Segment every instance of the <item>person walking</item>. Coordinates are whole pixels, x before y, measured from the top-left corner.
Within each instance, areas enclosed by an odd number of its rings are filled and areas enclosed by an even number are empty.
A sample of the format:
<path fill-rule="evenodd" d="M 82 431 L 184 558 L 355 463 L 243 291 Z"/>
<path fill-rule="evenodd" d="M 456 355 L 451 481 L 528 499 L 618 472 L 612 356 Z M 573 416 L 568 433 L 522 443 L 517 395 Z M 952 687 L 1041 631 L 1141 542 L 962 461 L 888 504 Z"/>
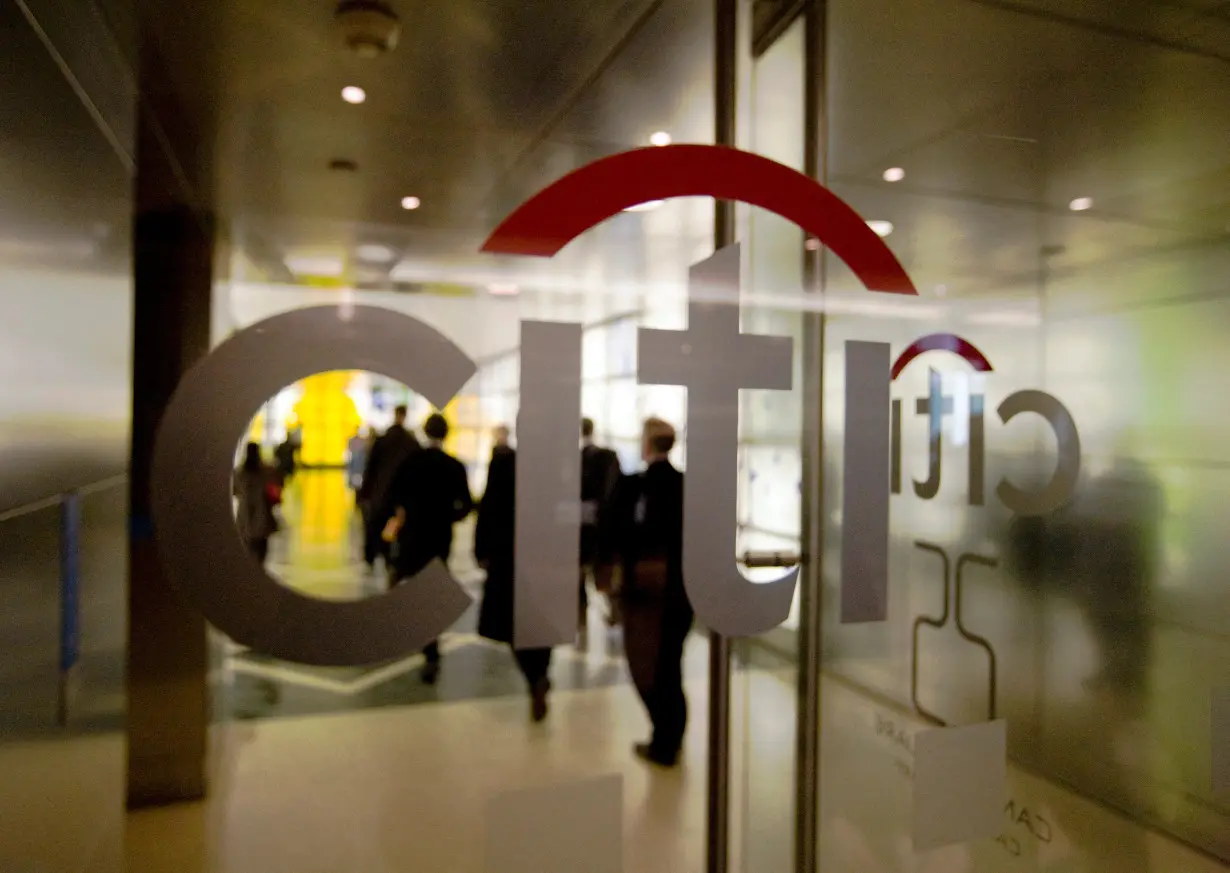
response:
<path fill-rule="evenodd" d="M 581 419 L 581 507 L 582 511 L 580 541 L 579 601 L 578 631 L 582 641 L 587 630 L 589 605 L 589 585 L 592 578 L 595 587 L 608 601 L 607 624 L 613 627 L 619 623 L 618 599 L 613 591 L 600 589 L 592 567 L 597 559 L 599 529 L 610 506 L 621 472 L 617 454 L 609 448 L 600 447 L 594 443 L 595 424 L 589 417 Z"/>
<path fill-rule="evenodd" d="M 279 527 L 273 510 L 281 498 L 281 489 L 276 472 L 264 463 L 259 444 L 250 441 L 246 446 L 244 460 L 233 476 L 233 493 L 237 500 L 236 524 L 240 536 L 248 550 L 263 566 L 268 558 L 269 540 Z"/>
<path fill-rule="evenodd" d="M 388 544 L 383 537 L 383 533 L 393 511 L 389 501 L 390 491 L 394 478 L 406 458 L 420 447 L 417 438 L 405 426 L 408 411 L 406 406 L 400 404 L 394 411 L 394 421 L 387 431 L 375 440 L 368 454 L 361 482 L 356 495 L 364 520 L 364 561 L 370 573 L 374 571 L 377 558 L 384 558 L 387 570 L 392 571 Z"/>
<path fill-rule="evenodd" d="M 682 656 L 695 617 L 685 590 L 682 563 L 684 475 L 670 463 L 669 454 L 676 442 L 675 428 L 661 419 L 651 418 L 644 424 L 642 442 L 643 472 L 622 478 L 613 501 L 610 523 L 603 527 L 599 572 L 609 580 L 617 563 L 622 571 L 622 599 L 625 647 L 630 673 L 653 726 L 650 741 L 635 745 L 634 752 L 645 761 L 664 767 L 673 767 L 677 763 L 687 723 L 687 702 L 683 686 Z"/>
<path fill-rule="evenodd" d="M 514 649 L 514 638 L 516 459 L 514 449 L 509 449 L 493 454 L 488 468 L 486 488 L 479 505 L 475 531 L 474 550 L 475 559 L 486 572 L 477 632 L 484 637 L 510 646 L 530 692 L 531 719 L 536 722 L 542 722 L 548 714 L 549 674 L 552 652 L 551 648 Z"/>
<path fill-rule="evenodd" d="M 439 560 L 447 565 L 452 549 L 455 524 L 465 519 L 474 509 L 465 465 L 444 450 L 443 443 L 449 432 L 448 420 L 434 412 L 422 427 L 429 444 L 407 456 L 395 474 L 390 491 L 389 503 L 392 508 L 392 518 L 383 536 L 397 544 L 393 560 L 395 584 L 413 584 L 413 578 L 433 560 Z M 433 641 L 424 648 L 426 662 L 421 676 L 426 684 L 435 684 L 440 671 L 440 653 L 438 641 Z"/>

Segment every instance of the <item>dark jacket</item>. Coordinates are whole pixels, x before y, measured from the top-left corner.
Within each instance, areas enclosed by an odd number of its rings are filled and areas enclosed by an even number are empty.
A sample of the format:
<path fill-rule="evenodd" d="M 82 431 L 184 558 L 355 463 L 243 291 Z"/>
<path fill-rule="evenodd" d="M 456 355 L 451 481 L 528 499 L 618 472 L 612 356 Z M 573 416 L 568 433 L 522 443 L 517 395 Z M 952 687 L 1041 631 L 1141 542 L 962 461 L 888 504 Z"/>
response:
<path fill-rule="evenodd" d="M 662 604 L 667 610 L 690 618 L 691 610 L 684 586 L 682 566 L 683 510 L 683 474 L 665 460 L 652 463 L 642 473 L 622 477 L 616 490 L 607 522 L 601 527 L 600 560 L 606 563 L 618 563 L 623 569 L 623 595 L 632 601 L 649 595 L 637 583 L 637 564 L 642 561 L 661 560 L 665 562 L 667 575 Z"/>
<path fill-rule="evenodd" d="M 486 578 L 477 631 L 484 637 L 500 642 L 511 642 L 514 616 L 513 611 L 515 547 L 515 479 L 516 469 L 515 450 L 510 449 L 493 454 L 488 470 L 486 489 L 479 506 L 474 537 L 475 559 L 486 567 Z"/>
<path fill-rule="evenodd" d="M 417 438 L 403 427 L 395 424 L 374 441 L 368 456 L 361 485 L 357 493 L 358 500 L 369 505 L 369 523 L 381 526 L 392 516 L 394 510 L 389 501 L 391 487 L 399 469 L 408 456 L 420 447 Z"/>
<path fill-rule="evenodd" d="M 581 449 L 581 490 L 582 512 L 580 558 L 582 565 L 596 562 L 598 551 L 599 531 L 605 515 L 609 512 L 612 500 L 621 475 L 618 457 L 613 450 L 592 445 L 588 445 Z"/>
<path fill-rule="evenodd" d="M 469 515 L 473 507 L 465 465 L 440 448 L 430 447 L 410 452 L 397 471 L 390 489 L 389 504 L 393 513 L 399 509 L 404 510 L 406 516 L 398 537 L 396 562 L 399 578 L 414 576 L 434 558 L 447 562 L 452 546 L 454 525 Z"/>

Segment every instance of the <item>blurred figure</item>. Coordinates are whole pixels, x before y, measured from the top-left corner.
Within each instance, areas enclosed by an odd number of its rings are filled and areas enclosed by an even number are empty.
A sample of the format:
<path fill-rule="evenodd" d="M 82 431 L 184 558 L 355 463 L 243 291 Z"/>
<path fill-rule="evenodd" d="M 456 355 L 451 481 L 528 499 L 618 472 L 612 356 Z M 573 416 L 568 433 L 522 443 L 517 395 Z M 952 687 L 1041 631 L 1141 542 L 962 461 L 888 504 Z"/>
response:
<path fill-rule="evenodd" d="M 506 425 L 500 424 L 493 429 L 493 440 L 492 459 L 494 459 L 497 455 L 511 453 L 513 450 L 510 443 L 511 437 L 511 433 L 510 428 Z"/>
<path fill-rule="evenodd" d="M 358 429 L 348 442 L 347 447 L 347 468 L 348 482 L 351 489 L 357 493 L 360 489 L 366 465 L 369 446 L 369 439 L 362 429 Z"/>
<path fill-rule="evenodd" d="M 278 529 L 274 508 L 280 501 L 280 486 L 276 474 L 263 461 L 259 444 L 250 441 L 246 446 L 244 460 L 233 476 L 233 492 L 238 502 L 236 521 L 239 534 L 245 545 L 263 566 L 267 559 L 270 538 Z"/>
<path fill-rule="evenodd" d="M 1124 708 L 1129 719 L 1142 717 L 1149 695 L 1149 672 L 1152 661 L 1152 604 L 1165 499 L 1160 484 L 1142 463 L 1120 454 L 1106 473 L 1092 480 L 1072 508 L 1077 536 L 1073 553 L 1080 604 L 1101 655 L 1099 671 L 1086 681 L 1087 689 L 1110 693 Z"/>
<path fill-rule="evenodd" d="M 420 572 L 434 559 L 447 565 L 452 549 L 454 525 L 467 517 L 473 509 L 466 467 L 442 448 L 449 431 L 447 420 L 437 412 L 427 418 L 423 429 L 428 442 L 426 447 L 410 452 L 397 470 L 390 489 L 390 503 L 394 513 L 384 537 L 396 541 L 394 562 L 396 584 L 402 584 Z M 426 661 L 422 675 L 424 683 L 434 684 L 439 676 L 440 658 L 438 642 L 432 641 L 424 650 Z"/>
<path fill-rule="evenodd" d="M 592 576 L 596 588 L 608 599 L 607 624 L 614 626 L 620 621 L 617 601 L 608 587 L 604 591 L 597 583 L 597 576 L 592 569 L 597 558 L 599 530 L 602 520 L 610 508 L 612 498 L 622 472 L 615 451 L 595 445 L 593 439 L 595 426 L 591 418 L 583 418 L 581 424 L 581 493 L 582 509 L 580 542 L 579 605 L 578 629 L 583 638 L 587 630 L 589 599 L 588 585 Z"/>
<path fill-rule="evenodd" d="M 622 571 L 622 598 L 626 656 L 636 688 L 648 712 L 653 728 L 651 742 L 636 745 L 636 755 L 658 766 L 673 767 L 677 762 L 687 722 L 687 703 L 683 687 L 682 660 L 685 643 L 693 622 L 693 611 L 686 594 L 682 572 L 683 474 L 671 465 L 669 454 L 676 442 L 676 430 L 667 422 L 652 417 L 644 423 L 641 455 L 647 466 L 640 474 L 621 478 L 613 500 L 608 524 L 603 524 L 599 572 L 608 588 L 613 566 L 618 563 Z"/>
<path fill-rule="evenodd" d="M 276 468 L 280 483 L 284 486 L 290 481 L 296 470 L 296 461 L 299 445 L 300 435 L 298 429 L 293 429 L 288 432 L 286 439 L 275 448 L 275 458 Z"/>
<path fill-rule="evenodd" d="M 390 490 L 398 470 L 409 455 L 419 448 L 418 439 L 404 427 L 408 411 L 403 404 L 394 409 L 394 422 L 385 433 L 376 439 L 369 450 L 360 485 L 356 497 L 364 517 L 364 560 L 370 572 L 374 571 L 376 560 L 381 557 L 385 558 L 386 569 L 390 567 L 388 545 L 381 535 L 393 512 L 389 502 Z"/>
<path fill-rule="evenodd" d="M 477 631 L 483 636 L 497 642 L 513 644 L 515 573 L 515 487 L 516 465 L 515 451 L 509 447 L 505 452 L 494 452 L 488 469 L 486 489 L 479 506 L 475 530 L 474 549 L 475 558 L 486 573 Z M 514 649 L 514 655 L 529 688 L 531 699 L 531 717 L 536 722 L 542 721 L 548 713 L 549 675 L 551 648 L 518 650 Z"/>

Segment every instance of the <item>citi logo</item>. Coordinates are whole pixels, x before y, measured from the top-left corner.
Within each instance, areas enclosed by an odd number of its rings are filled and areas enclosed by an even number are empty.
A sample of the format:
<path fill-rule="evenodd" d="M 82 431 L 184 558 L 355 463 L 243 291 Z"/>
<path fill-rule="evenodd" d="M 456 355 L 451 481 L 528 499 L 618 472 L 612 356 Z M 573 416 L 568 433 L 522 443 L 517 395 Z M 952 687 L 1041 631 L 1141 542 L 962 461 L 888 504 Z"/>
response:
<path fill-rule="evenodd" d="M 851 623 L 887 620 L 890 496 L 903 493 L 903 399 L 890 399 L 892 385 L 915 360 L 930 353 L 946 353 L 965 361 L 975 373 L 989 374 L 994 371 L 988 358 L 967 339 L 950 333 L 935 333 L 918 338 L 892 360 L 889 344 L 849 340 L 846 345 L 845 416 L 841 558 L 841 621 Z M 986 415 L 984 394 L 969 391 L 945 396 L 941 372 L 929 370 L 927 395 L 914 399 L 913 413 L 924 420 L 927 430 L 927 466 L 925 479 L 911 478 L 910 488 L 917 499 L 930 500 L 938 495 L 942 480 L 944 420 L 956 419 L 967 445 L 968 505 L 983 506 L 986 500 Z M 1028 490 L 1004 477 L 995 486 L 996 497 L 1014 514 L 1022 516 L 1043 515 L 1060 507 L 1071 497 L 1079 477 L 1081 458 L 1079 435 L 1071 413 L 1056 397 L 1041 390 L 1027 389 L 1011 393 L 994 411 L 1002 427 L 1028 412 L 1041 417 L 1052 428 L 1058 449 L 1055 468 L 1043 488 Z"/>
<path fill-rule="evenodd" d="M 931 500 L 938 494 L 942 479 L 942 444 L 945 418 L 953 418 L 963 435 L 968 457 L 968 506 L 985 505 L 986 430 L 984 394 L 967 391 L 951 396 L 944 395 L 941 373 L 932 368 L 928 378 L 928 394 L 914 401 L 914 415 L 923 418 L 927 428 L 928 463 L 926 479 L 912 479 L 912 491 L 917 498 Z M 1070 412 L 1057 398 L 1041 390 L 1020 390 L 1006 397 L 995 410 L 998 420 L 1005 426 L 1022 414 L 1033 413 L 1047 422 L 1055 435 L 1058 461 L 1047 485 L 1035 491 L 1026 491 L 1004 478 L 997 483 L 995 493 L 1004 506 L 1018 516 L 1043 515 L 1060 507 L 1071 497 L 1079 476 L 1081 460 L 1080 437 Z M 966 361 L 975 373 L 987 374 L 994 371 L 987 357 L 967 339 L 953 334 L 939 333 L 924 336 L 910 344 L 892 364 L 890 376 L 894 383 L 914 360 L 929 352 L 942 351 Z M 902 494 L 902 399 L 891 400 L 891 493 Z"/>
<path fill-rule="evenodd" d="M 338 666 L 372 663 L 412 654 L 449 627 L 470 606 L 470 598 L 441 562 L 433 562 L 409 583 L 364 600 L 339 602 L 310 598 L 283 586 L 252 561 L 235 534 L 230 481 L 236 436 L 244 432 L 254 411 L 282 387 L 317 372 L 363 369 L 393 377 L 443 409 L 477 371 L 477 365 L 451 339 L 419 319 L 376 307 L 345 304 L 304 309 L 277 315 L 234 334 L 185 375 L 160 423 L 151 480 L 154 531 L 169 578 L 218 629 L 255 650 L 292 662 Z M 688 470 L 685 480 L 684 579 L 699 621 L 729 638 L 763 633 L 786 620 L 797 585 L 799 567 L 768 583 L 753 584 L 743 576 L 736 559 L 739 397 L 741 390 L 790 390 L 793 377 L 791 337 L 744 334 L 740 326 L 740 248 L 734 244 L 690 268 L 688 326 L 685 330 L 638 329 L 638 382 L 687 387 Z M 678 197 L 709 197 L 752 204 L 790 220 L 847 264 L 869 292 L 914 295 L 918 292 L 889 248 L 848 204 L 804 174 L 757 155 L 719 146 L 681 145 L 632 150 L 596 161 L 558 180 L 515 210 L 485 241 L 484 253 L 549 258 L 592 227 L 638 204 Z M 575 633 L 580 513 L 580 473 L 575 430 L 581 411 L 581 324 L 527 320 L 521 323 L 515 550 L 514 645 L 523 649 L 570 643 Z M 886 615 L 891 443 L 902 418 L 889 401 L 892 378 L 937 341 L 927 338 L 891 366 L 888 343 L 847 342 L 843 564 L 843 621 L 882 620 Z M 1075 433 L 1063 407 L 1039 392 L 1019 392 L 999 407 L 1003 421 L 1030 410 Z M 1045 506 L 1050 499 L 1000 484 L 999 494 L 1016 509 Z M 926 414 L 945 415 L 946 397 L 926 397 Z M 1062 460 L 1057 489 L 1068 480 L 1069 463 Z M 925 482 L 940 481 L 938 464 Z"/>

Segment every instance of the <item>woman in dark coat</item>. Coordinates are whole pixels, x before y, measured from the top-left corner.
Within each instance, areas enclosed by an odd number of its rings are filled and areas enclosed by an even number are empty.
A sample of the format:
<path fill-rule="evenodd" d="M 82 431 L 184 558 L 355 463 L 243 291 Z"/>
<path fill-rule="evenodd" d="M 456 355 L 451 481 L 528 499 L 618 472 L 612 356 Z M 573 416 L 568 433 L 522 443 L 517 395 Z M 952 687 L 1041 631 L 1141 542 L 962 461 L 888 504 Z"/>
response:
<path fill-rule="evenodd" d="M 475 559 L 487 571 L 480 611 L 478 632 L 486 638 L 512 646 L 514 617 L 515 531 L 515 489 L 516 453 L 512 448 L 493 454 L 488 470 L 486 489 L 479 505 L 475 533 Z M 529 686 L 531 697 L 531 714 L 534 721 L 541 721 L 547 716 L 547 697 L 550 689 L 549 672 L 551 656 L 551 648 L 513 650 L 517 663 Z"/>

